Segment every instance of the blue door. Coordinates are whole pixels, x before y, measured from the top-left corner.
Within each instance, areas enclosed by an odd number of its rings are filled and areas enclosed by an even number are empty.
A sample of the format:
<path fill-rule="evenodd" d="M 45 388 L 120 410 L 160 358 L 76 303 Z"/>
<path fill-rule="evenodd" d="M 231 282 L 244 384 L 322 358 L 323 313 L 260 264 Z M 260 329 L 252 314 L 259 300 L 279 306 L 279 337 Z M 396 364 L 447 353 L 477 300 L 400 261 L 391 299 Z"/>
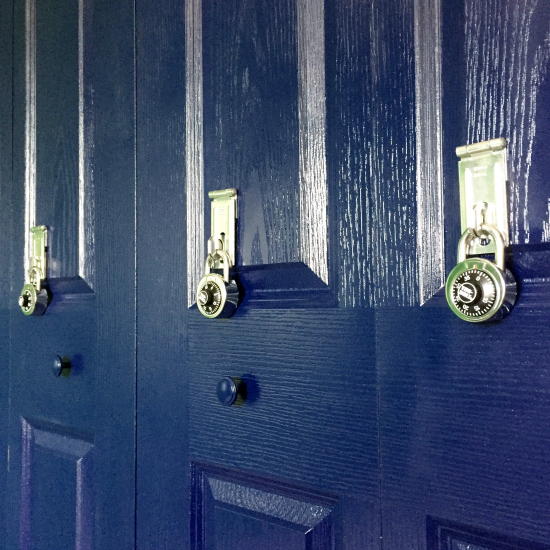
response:
<path fill-rule="evenodd" d="M 0 252 L 8 267 L 1 272 L 0 350 L 5 350 L 0 377 L 1 488 L 5 530 L 0 547 L 26 549 L 288 549 L 549 550 L 550 534 L 548 300 L 550 221 L 547 190 L 550 8 L 543 0 L 389 0 L 206 0 L 111 2 L 100 0 L 18 0 L 1 4 L 0 156 Z M 462 323 L 448 310 L 441 289 L 453 264 L 460 231 L 455 146 L 502 136 L 510 142 L 509 206 L 511 245 L 507 259 L 519 282 L 520 298 L 511 316 L 496 326 Z M 235 187 L 239 193 L 237 275 L 243 299 L 235 315 L 227 320 L 204 319 L 196 308 L 196 284 L 202 275 L 210 226 L 209 191 Z M 24 316 L 16 301 L 24 282 L 31 226 L 48 226 L 48 282 L 53 298 L 43 317 Z M 226 376 L 242 379 L 248 392 L 243 406 L 224 406 L 217 397 L 217 384 Z M 55 355 L 71 360 L 69 376 L 53 376 Z"/>
<path fill-rule="evenodd" d="M 456 248 L 460 231 L 456 146 L 501 137 L 508 139 L 510 247 L 506 259 L 518 282 L 521 296 L 510 316 L 497 325 L 478 325 L 462 322 L 450 312 L 440 292 L 424 296 L 421 307 L 377 311 L 377 363 L 380 385 L 380 412 L 383 544 L 385 548 L 471 549 L 548 548 L 550 541 L 548 518 L 550 473 L 548 458 L 549 424 L 549 305 L 547 297 L 549 266 L 548 142 L 550 94 L 549 65 L 550 6 L 546 1 L 441 1 L 441 142 L 437 143 L 437 125 L 426 132 L 434 104 L 429 104 L 433 83 L 428 76 L 437 70 L 436 48 L 429 35 L 417 35 L 415 60 L 424 64 L 417 68 L 417 112 L 425 115 L 416 122 L 417 182 L 417 227 L 425 230 L 423 249 L 416 249 L 420 266 L 430 250 L 442 245 L 444 263 L 435 262 L 424 272 L 430 277 L 443 264 L 447 275 L 456 263 Z M 434 166 L 425 161 L 438 144 L 441 151 L 442 181 L 438 198 Z M 441 199 L 441 215 L 427 206 Z M 431 8 L 427 4 L 418 15 L 429 18 Z"/>
<path fill-rule="evenodd" d="M 548 383 L 548 194 L 546 180 L 549 89 L 548 77 L 550 13 L 546 2 L 465 0 L 460 2 L 195 0 L 149 3 L 137 0 L 138 332 L 137 542 L 140 548 L 246 549 L 343 548 L 475 549 L 544 548 L 549 544 Z M 520 284 L 521 298 L 511 316 L 496 326 L 463 323 L 447 308 L 441 288 L 454 262 L 460 232 L 456 146 L 503 136 L 510 142 L 510 249 L 508 260 Z M 210 227 L 208 191 L 234 187 L 239 193 L 237 272 L 245 297 L 234 316 L 226 320 L 205 320 L 194 305 L 196 284 L 202 273 Z M 249 392 L 244 405 L 227 407 L 217 401 L 216 386 L 225 375 L 243 379 Z"/>
<path fill-rule="evenodd" d="M 353 160 L 364 164 L 368 135 L 360 135 L 371 116 L 359 107 L 369 88 L 368 55 L 369 6 L 356 6 L 353 10 L 321 1 L 192 0 L 185 2 L 137 2 L 138 237 L 138 380 L 137 541 L 140 548 L 246 549 L 279 550 L 378 547 L 380 534 L 375 322 L 371 290 L 377 285 L 369 266 L 368 233 L 372 229 L 366 216 L 369 198 L 364 171 L 356 181 L 355 167 L 340 164 L 347 157 L 345 135 L 357 141 Z M 195 306 L 195 287 L 203 274 L 210 220 L 208 192 L 228 188 L 238 189 L 237 266 L 244 299 L 233 317 L 224 320 L 204 318 Z M 244 406 L 223 406 L 217 398 L 217 384 L 224 376 L 242 378 L 248 393 Z M 344 75 L 336 70 L 352 51 L 357 60 Z M 350 44 L 339 43 L 345 27 Z"/>
<path fill-rule="evenodd" d="M 2 4 L 2 24 L 13 39 L 13 59 L 1 58 L 13 66 L 13 105 L 10 97 L 6 104 L 14 111 L 4 118 L 13 122 L 13 143 L 3 143 L 3 158 L 13 158 L 11 178 L 2 180 L 3 258 L 2 301 L 3 390 L 3 435 L 2 466 L 7 459 L 7 491 L 3 491 L 2 504 L 5 514 L 0 545 L 5 548 L 56 550 L 134 547 L 135 377 L 135 324 L 134 155 L 133 3 L 129 2 L 106 3 L 83 0 L 20 0 Z M 48 228 L 47 281 L 53 300 L 43 316 L 25 316 L 17 302 L 31 264 L 31 227 L 44 225 Z M 70 370 L 54 371 L 56 355 L 70 362 Z"/>

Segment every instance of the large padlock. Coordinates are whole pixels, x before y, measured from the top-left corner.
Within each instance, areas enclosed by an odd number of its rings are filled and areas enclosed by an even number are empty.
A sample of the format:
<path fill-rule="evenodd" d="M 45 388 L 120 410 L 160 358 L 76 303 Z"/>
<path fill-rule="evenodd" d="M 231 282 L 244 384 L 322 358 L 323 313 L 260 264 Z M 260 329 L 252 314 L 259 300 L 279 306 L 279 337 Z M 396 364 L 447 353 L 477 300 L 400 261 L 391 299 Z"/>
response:
<path fill-rule="evenodd" d="M 205 263 L 205 275 L 200 281 L 197 288 L 197 305 L 200 312 L 207 318 L 226 318 L 231 316 L 237 308 L 239 300 L 239 290 L 235 281 L 231 281 L 229 271 L 231 262 L 228 253 L 223 250 L 217 250 L 214 255 L 209 254 Z M 223 264 L 223 277 L 216 273 L 212 273 L 212 267 L 217 258 L 215 256 L 222 260 Z"/>
<path fill-rule="evenodd" d="M 479 231 L 469 228 L 462 234 L 458 247 L 458 263 L 449 275 L 446 284 L 446 297 L 451 310 L 460 318 L 466 321 L 477 323 L 489 321 L 498 321 L 507 315 L 514 306 L 517 295 L 517 286 L 513 275 L 504 265 L 504 240 L 497 228 L 488 224 L 482 224 Z M 467 257 L 471 244 L 481 236 L 488 235 L 494 241 L 496 249 L 494 262 L 488 259 L 480 257 Z"/>

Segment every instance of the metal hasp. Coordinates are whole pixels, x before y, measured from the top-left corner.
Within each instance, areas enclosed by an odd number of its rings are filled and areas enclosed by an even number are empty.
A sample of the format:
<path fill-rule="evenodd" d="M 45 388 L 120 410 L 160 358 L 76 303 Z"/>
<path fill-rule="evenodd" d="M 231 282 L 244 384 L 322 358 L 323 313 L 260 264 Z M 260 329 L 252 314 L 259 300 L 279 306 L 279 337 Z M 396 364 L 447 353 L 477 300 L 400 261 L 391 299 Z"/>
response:
<path fill-rule="evenodd" d="M 197 289 L 197 306 L 200 312 L 207 318 L 226 318 L 231 316 L 238 307 L 239 299 L 239 288 L 235 281 L 231 279 L 230 269 L 235 265 L 236 253 L 237 189 L 227 189 L 223 190 L 210 192 L 209 196 L 212 201 L 211 206 L 211 229 L 212 235 L 208 240 L 208 254 L 206 259 L 204 276 L 199 282 Z M 213 271 L 223 269 L 223 276 Z"/>
<path fill-rule="evenodd" d="M 47 239 L 47 227 L 43 225 L 31 228 L 31 245 L 30 266 L 28 272 L 27 270 L 25 285 L 22 290 L 18 302 L 22 310 L 25 315 L 42 315 L 50 303 L 51 299 L 48 289 L 41 286 L 47 275 L 46 257 Z"/>
<path fill-rule="evenodd" d="M 509 243 L 507 188 L 508 173 L 507 164 L 507 141 L 503 138 L 496 138 L 488 141 L 457 147 L 456 153 L 459 158 L 459 171 L 461 214 L 461 231 L 462 235 L 468 228 L 478 228 L 485 224 L 496 227 L 502 236 L 506 247 Z M 491 254 L 496 252 L 496 247 L 493 240 L 484 246 L 478 239 L 471 246 L 470 254 Z"/>
<path fill-rule="evenodd" d="M 236 265 L 236 235 L 237 213 L 237 190 L 233 188 L 228 189 L 208 192 L 208 195 L 211 200 L 211 237 L 209 241 L 209 246 L 208 253 L 212 254 L 217 250 L 221 249 L 228 253 L 232 265 Z M 216 264 L 211 268 L 218 269 L 224 266 L 216 259 Z M 218 240 L 222 242 L 219 246 Z"/>

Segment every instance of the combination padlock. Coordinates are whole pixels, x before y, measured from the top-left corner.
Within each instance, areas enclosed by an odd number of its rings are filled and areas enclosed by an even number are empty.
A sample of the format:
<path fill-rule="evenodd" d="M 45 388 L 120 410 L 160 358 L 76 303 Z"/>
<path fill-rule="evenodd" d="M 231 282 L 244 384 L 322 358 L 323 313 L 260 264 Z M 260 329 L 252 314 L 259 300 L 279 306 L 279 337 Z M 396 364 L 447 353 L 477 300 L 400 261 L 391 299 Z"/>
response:
<path fill-rule="evenodd" d="M 41 286 L 41 280 L 36 274 L 34 279 L 31 275 L 31 282 L 24 285 L 18 300 L 19 305 L 23 313 L 28 316 L 32 315 L 36 316 L 40 316 L 44 314 L 51 300 L 51 296 L 47 288 Z"/>
<path fill-rule="evenodd" d="M 496 227 L 488 224 L 482 224 L 479 231 L 469 228 L 462 234 L 458 247 L 458 264 L 451 272 L 446 283 L 446 297 L 451 310 L 460 318 L 466 321 L 477 323 L 500 320 L 508 314 L 514 306 L 517 295 L 517 286 L 514 277 L 510 271 L 504 267 L 504 241 L 501 234 Z M 471 243 L 481 235 L 489 235 L 494 242 L 496 249 L 494 261 L 480 257 L 467 257 Z"/>
<path fill-rule="evenodd" d="M 47 237 L 47 227 L 43 225 L 31 228 L 31 254 L 29 259 L 30 267 L 27 272 L 26 282 L 19 296 L 18 303 L 23 313 L 28 316 L 40 316 L 44 314 L 51 301 L 51 294 L 46 283 L 46 259 Z"/>
<path fill-rule="evenodd" d="M 231 316 L 237 308 L 239 300 L 239 290 L 235 281 L 230 281 L 229 271 L 231 262 L 228 253 L 223 250 L 216 250 L 215 255 L 209 254 L 205 263 L 205 275 L 200 281 L 197 288 L 197 305 L 200 312 L 207 318 L 227 318 Z M 223 261 L 223 276 L 212 272 L 212 267 L 217 259 Z"/>

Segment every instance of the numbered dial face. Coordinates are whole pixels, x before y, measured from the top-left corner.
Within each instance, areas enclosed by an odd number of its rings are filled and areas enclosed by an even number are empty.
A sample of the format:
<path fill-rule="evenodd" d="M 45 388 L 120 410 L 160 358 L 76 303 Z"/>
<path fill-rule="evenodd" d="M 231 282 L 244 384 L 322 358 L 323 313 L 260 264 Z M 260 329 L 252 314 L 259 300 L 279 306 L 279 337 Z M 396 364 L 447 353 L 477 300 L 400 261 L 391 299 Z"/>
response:
<path fill-rule="evenodd" d="M 223 293 L 220 287 L 215 281 L 207 280 L 200 288 L 198 294 L 198 301 L 200 309 L 206 314 L 210 316 L 215 316 L 224 305 Z"/>
<path fill-rule="evenodd" d="M 31 285 L 27 284 L 24 287 L 19 298 L 19 305 L 26 316 L 32 314 L 35 308 L 37 298 L 35 288 Z"/>
<path fill-rule="evenodd" d="M 473 318 L 485 316 L 492 308 L 496 299 L 496 284 L 492 277 L 484 271 L 473 268 L 465 271 L 459 274 L 454 281 L 452 287 L 452 300 L 455 306 L 463 315 Z"/>

